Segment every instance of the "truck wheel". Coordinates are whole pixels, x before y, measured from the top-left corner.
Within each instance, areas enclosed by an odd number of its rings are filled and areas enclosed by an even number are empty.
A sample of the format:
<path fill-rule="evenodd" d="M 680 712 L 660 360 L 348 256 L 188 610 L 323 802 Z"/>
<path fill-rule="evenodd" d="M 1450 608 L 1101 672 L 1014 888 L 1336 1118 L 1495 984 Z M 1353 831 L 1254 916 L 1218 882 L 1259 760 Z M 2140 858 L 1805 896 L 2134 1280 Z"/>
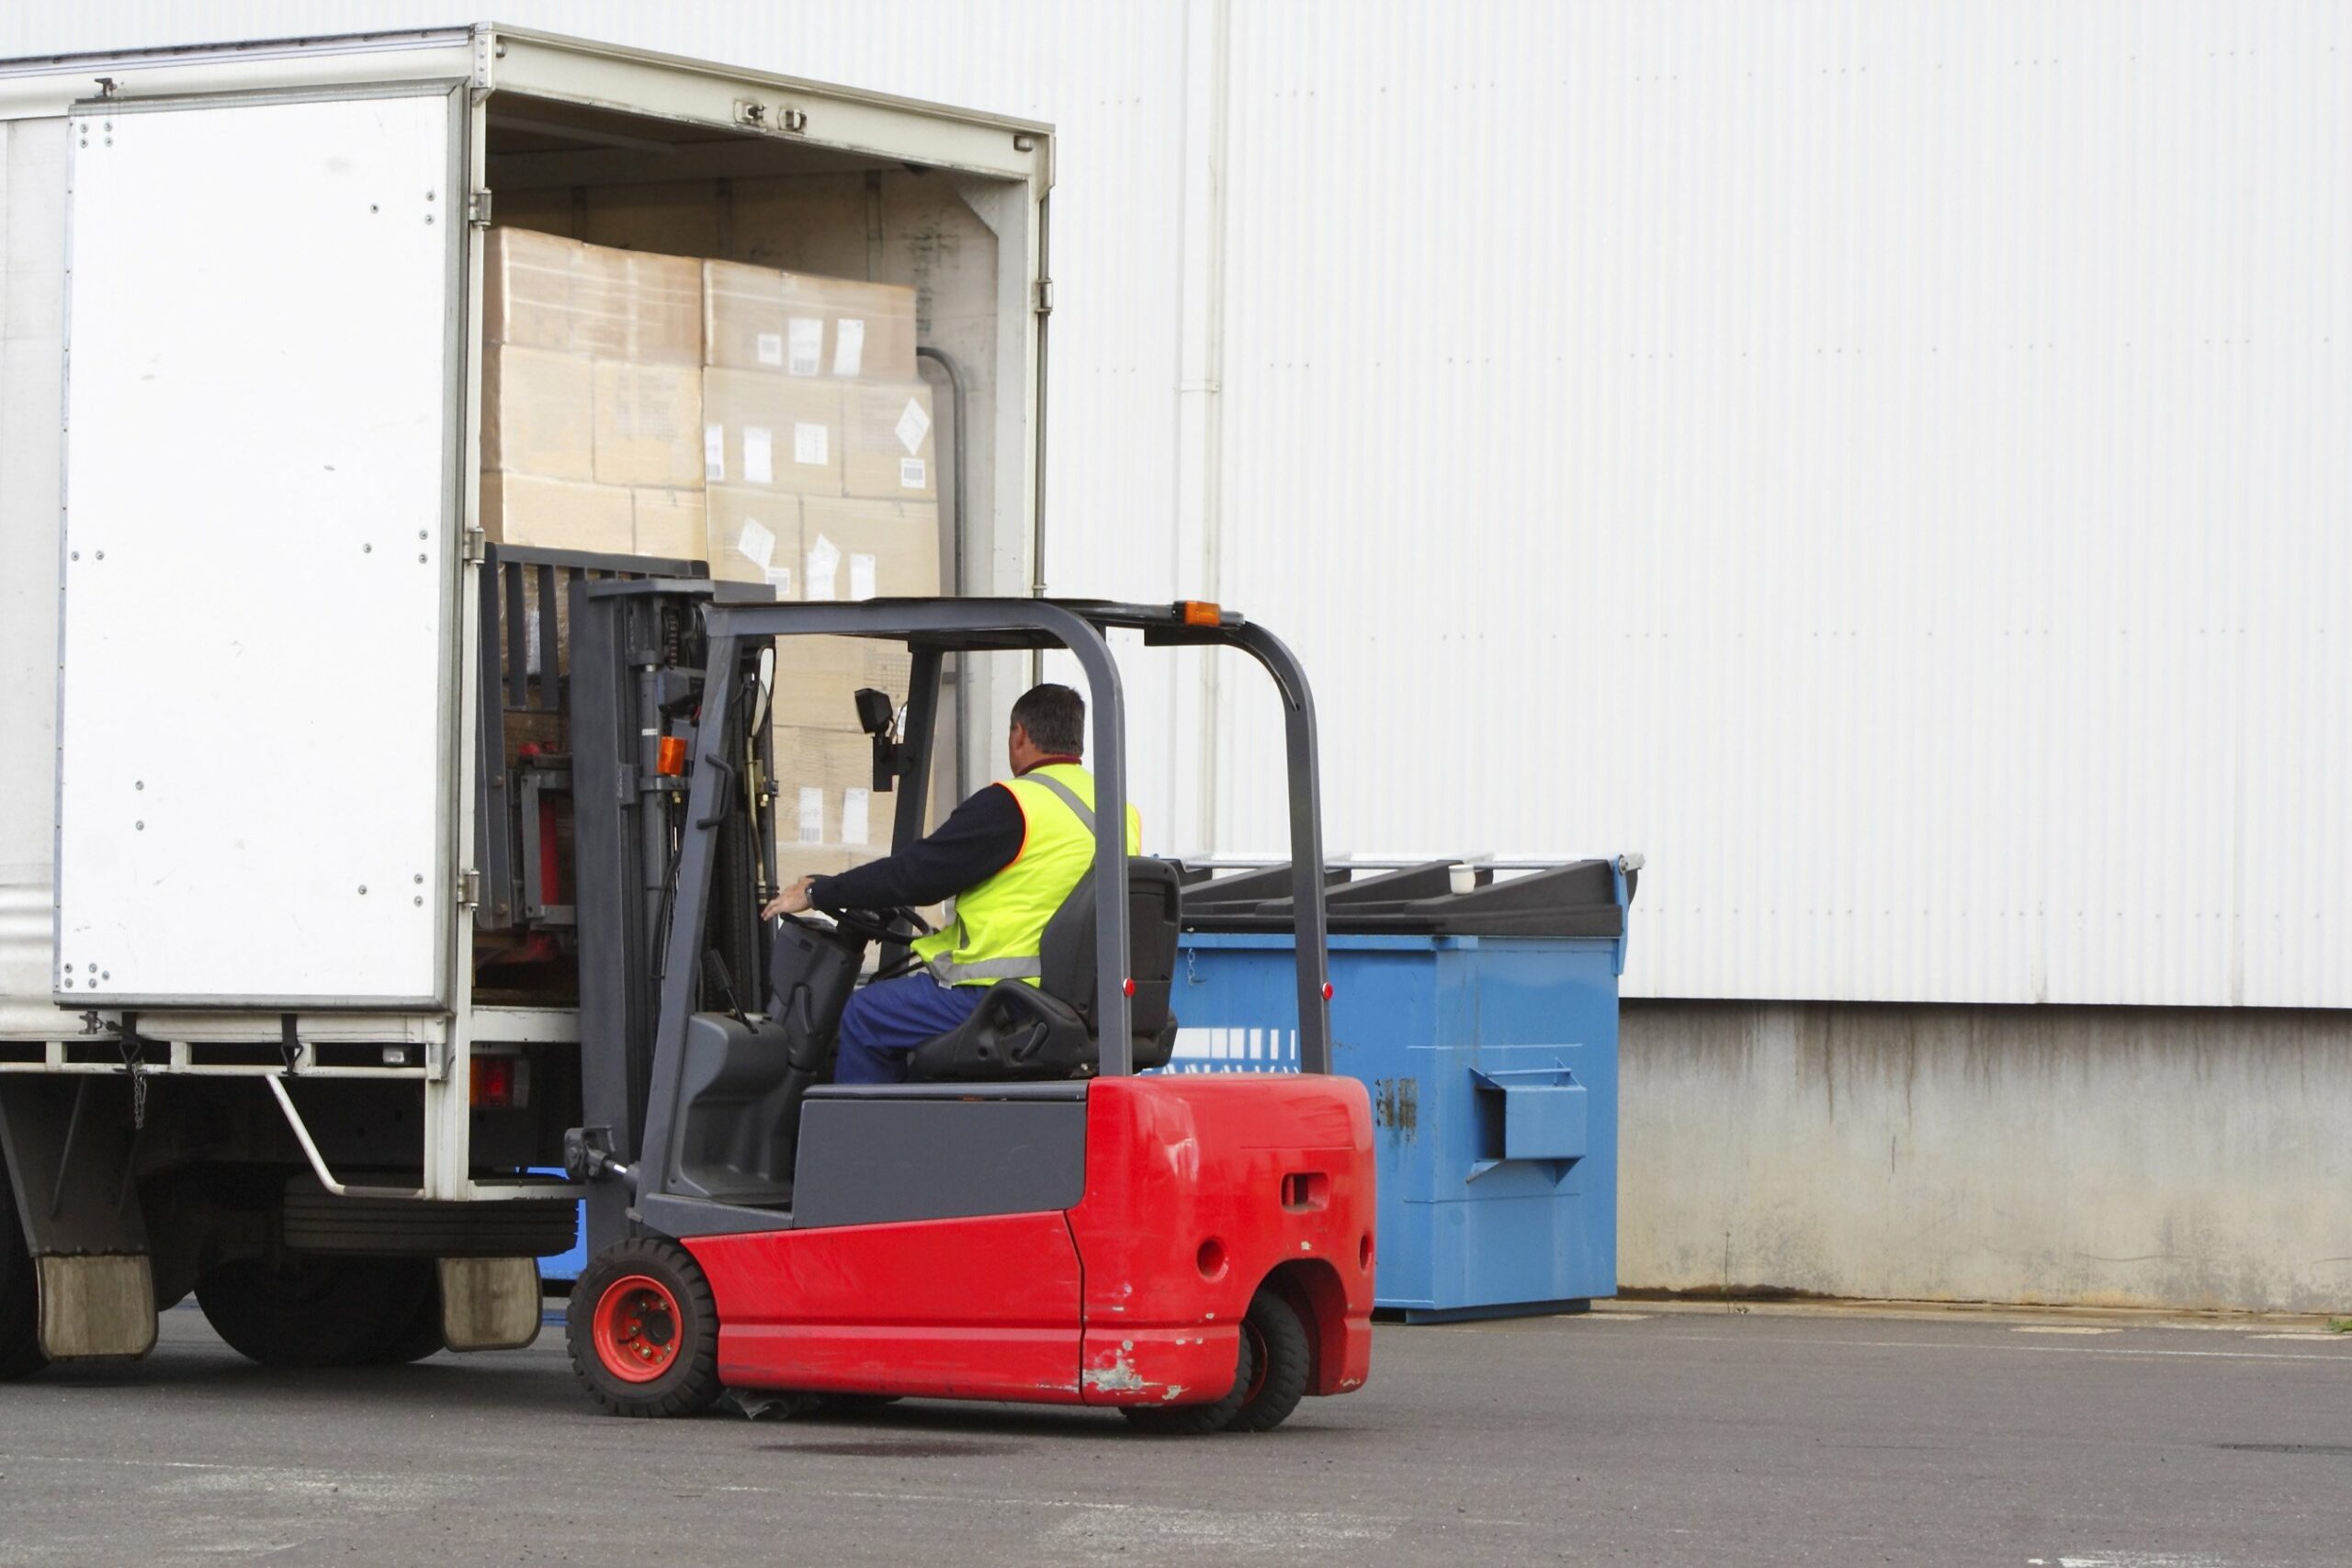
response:
<path fill-rule="evenodd" d="M 1250 1335 L 1241 1335 L 1234 1385 L 1220 1400 L 1204 1404 L 1119 1406 L 1121 1413 L 1136 1430 L 1158 1436 L 1202 1436 L 1226 1429 L 1241 1408 L 1257 1379 L 1256 1351 Z"/>
<path fill-rule="evenodd" d="M 1271 1289 L 1261 1288 L 1253 1299 L 1242 1330 L 1252 1349 L 1257 1368 L 1227 1430 L 1252 1432 L 1271 1431 L 1290 1416 L 1304 1395 L 1310 1369 L 1310 1351 L 1305 1329 L 1290 1302 Z"/>
<path fill-rule="evenodd" d="M 289 1254 L 282 1260 L 244 1258 L 217 1267 L 200 1279 L 194 1292 L 209 1324 L 234 1350 L 263 1366 L 312 1368 L 360 1366 L 391 1359 L 414 1329 L 422 1303 L 434 1296 L 435 1264 L 432 1259 L 340 1258 Z"/>
<path fill-rule="evenodd" d="M 667 1240 L 639 1237 L 610 1247 L 590 1261 L 574 1284 L 567 1308 L 567 1337 L 574 1371 L 591 1395 L 611 1415 L 638 1417 L 689 1416 L 707 1410 L 724 1391 L 718 1373 L 718 1315 L 713 1293 L 700 1268 L 684 1249 Z"/>
<path fill-rule="evenodd" d="M 10 1184 L 0 1172 L 0 1381 L 12 1381 L 38 1371 L 47 1363 L 40 1346 L 38 1284 L 34 1264 L 21 1234 Z"/>
<path fill-rule="evenodd" d="M 447 1348 L 443 1329 L 441 1295 L 435 1269 L 434 1281 L 426 1291 L 407 1329 L 375 1359 L 383 1364 L 405 1364 L 424 1359 Z"/>

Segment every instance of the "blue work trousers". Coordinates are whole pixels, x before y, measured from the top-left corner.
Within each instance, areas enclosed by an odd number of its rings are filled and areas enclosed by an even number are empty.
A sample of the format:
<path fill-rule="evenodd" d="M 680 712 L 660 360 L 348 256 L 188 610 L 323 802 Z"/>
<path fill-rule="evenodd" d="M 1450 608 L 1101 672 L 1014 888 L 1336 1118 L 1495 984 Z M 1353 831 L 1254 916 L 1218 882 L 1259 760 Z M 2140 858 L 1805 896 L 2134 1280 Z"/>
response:
<path fill-rule="evenodd" d="M 983 986 L 944 987 L 927 974 L 920 973 L 861 987 L 853 993 L 841 1019 L 835 1082 L 846 1084 L 905 1082 L 909 1055 L 919 1045 L 962 1024 L 977 1008 L 989 987 Z"/>

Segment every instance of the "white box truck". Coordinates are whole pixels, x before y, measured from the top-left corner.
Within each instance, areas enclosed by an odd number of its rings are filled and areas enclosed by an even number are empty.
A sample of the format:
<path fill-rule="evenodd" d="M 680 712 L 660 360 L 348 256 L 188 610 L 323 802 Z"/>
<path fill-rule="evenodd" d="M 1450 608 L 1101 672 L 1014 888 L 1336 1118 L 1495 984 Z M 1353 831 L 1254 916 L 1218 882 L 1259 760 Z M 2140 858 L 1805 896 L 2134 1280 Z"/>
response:
<path fill-rule="evenodd" d="M 547 1171 L 580 1114 L 579 1015 L 564 990 L 484 985 L 477 944 L 503 931 L 560 975 L 578 959 L 559 878 L 560 769 L 511 744 L 513 725 L 560 705 L 560 597 L 571 582 L 669 568 L 486 543 L 480 513 L 484 254 L 492 222 L 602 244 L 912 286 L 922 355 L 956 456 L 939 488 L 946 573 L 956 592 L 1029 592 L 1036 557 L 1051 131 L 1044 126 L 486 25 L 446 30 L 0 62 L 0 1376 L 58 1359 L 143 1354 L 160 1309 L 193 1292 L 232 1346 L 266 1362 L 342 1364 L 527 1341 L 539 1320 L 534 1257 L 569 1244 L 578 1189 Z M 975 715 L 1004 709 L 979 672 L 959 693 Z M 662 918 L 657 864 L 643 915 Z"/>

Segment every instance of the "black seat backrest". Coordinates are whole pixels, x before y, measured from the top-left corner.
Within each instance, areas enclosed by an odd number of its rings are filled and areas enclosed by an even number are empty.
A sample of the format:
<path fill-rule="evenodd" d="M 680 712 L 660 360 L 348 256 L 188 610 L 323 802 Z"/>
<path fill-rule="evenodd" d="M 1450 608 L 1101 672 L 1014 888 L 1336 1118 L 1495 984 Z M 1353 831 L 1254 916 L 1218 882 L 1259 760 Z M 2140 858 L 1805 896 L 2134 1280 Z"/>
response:
<path fill-rule="evenodd" d="M 1130 1005 L 1132 1034 L 1147 1041 L 1159 1035 L 1169 1019 L 1173 969 L 1180 938 L 1181 879 L 1173 863 L 1148 857 L 1128 858 L 1129 958 L 1127 975 L 1136 984 Z M 1040 980 L 1043 990 L 1078 1010 L 1091 1034 L 1099 1033 L 1095 1014 L 1096 990 L 1095 935 L 1097 924 L 1093 878 L 1084 877 L 1050 919 L 1041 936 Z"/>

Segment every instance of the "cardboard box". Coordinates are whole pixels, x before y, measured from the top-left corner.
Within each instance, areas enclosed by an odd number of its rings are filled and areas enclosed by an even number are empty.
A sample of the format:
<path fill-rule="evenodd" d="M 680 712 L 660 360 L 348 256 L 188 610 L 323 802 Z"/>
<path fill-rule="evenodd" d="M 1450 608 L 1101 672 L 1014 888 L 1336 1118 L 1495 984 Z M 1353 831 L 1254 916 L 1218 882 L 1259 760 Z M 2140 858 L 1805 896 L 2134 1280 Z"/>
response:
<path fill-rule="evenodd" d="M 614 249 L 527 230 L 501 227 L 488 231 L 484 256 L 484 327 L 486 341 L 648 363 L 695 365 L 702 361 L 701 264 L 697 259 Z"/>
<path fill-rule="evenodd" d="M 861 637 L 798 636 L 779 637 L 771 705 L 772 721 L 780 729 L 813 729 L 862 734 L 853 694 L 862 687 L 888 692 L 894 705 L 904 705 L 909 692 L 911 659 L 904 643 Z"/>
<path fill-rule="evenodd" d="M 703 339 L 707 365 L 810 378 L 913 380 L 916 373 L 915 291 L 910 288 L 788 272 L 746 264 L 714 260 L 703 263 Z"/>
<path fill-rule="evenodd" d="M 639 488 L 630 491 L 632 501 L 634 555 L 662 559 L 695 561 L 707 559 L 707 496 L 700 489 L 682 490 Z"/>
<path fill-rule="evenodd" d="M 935 501 L 937 482 L 931 393 L 922 382 L 889 383 L 862 382 L 844 388 L 844 493 L 854 497 L 909 501 Z"/>
<path fill-rule="evenodd" d="M 712 485 L 705 493 L 707 505 L 705 558 L 715 581 L 769 584 L 779 598 L 798 599 L 801 498 L 774 491 Z"/>
<path fill-rule="evenodd" d="M 631 492 L 625 489 L 524 474 L 496 473 L 484 475 L 480 512 L 486 538 L 493 543 L 544 547 L 622 555 L 633 554 L 635 539 L 634 506 Z"/>
<path fill-rule="evenodd" d="M 591 362 L 564 353 L 511 344 L 491 344 L 485 354 L 482 427 L 482 468 L 580 481 L 594 479 L 594 404 Z"/>
<path fill-rule="evenodd" d="M 697 367 L 599 358 L 593 366 L 594 477 L 599 483 L 688 490 L 703 483 L 701 370 Z"/>
<path fill-rule="evenodd" d="M 800 533 L 801 597 L 809 600 L 854 600 L 878 597 L 931 596 L 940 592 L 940 536 L 935 505 L 811 496 L 803 499 Z"/>
<path fill-rule="evenodd" d="M 865 734 L 778 726 L 774 733 L 777 788 L 777 835 L 779 847 L 795 846 L 803 849 L 836 846 L 870 849 L 869 857 L 888 852 L 895 795 L 872 791 L 872 743 Z"/>
<path fill-rule="evenodd" d="M 841 392 L 835 384 L 756 371 L 713 369 L 704 371 L 704 475 L 707 484 L 832 496 L 842 494 Z"/>

